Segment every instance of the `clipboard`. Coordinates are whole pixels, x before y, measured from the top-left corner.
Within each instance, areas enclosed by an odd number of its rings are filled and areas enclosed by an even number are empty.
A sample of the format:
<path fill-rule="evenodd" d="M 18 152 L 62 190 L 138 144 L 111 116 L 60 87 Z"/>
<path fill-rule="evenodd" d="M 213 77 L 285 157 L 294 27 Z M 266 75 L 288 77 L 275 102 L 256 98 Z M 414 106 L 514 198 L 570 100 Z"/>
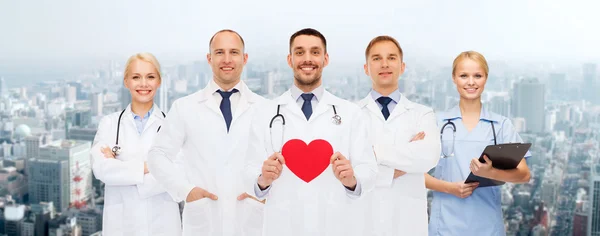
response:
<path fill-rule="evenodd" d="M 486 155 L 493 163 L 493 167 L 497 169 L 507 170 L 516 168 L 523 158 L 531 146 L 531 143 L 507 143 L 509 144 L 488 145 L 484 150 L 479 159 L 480 163 L 485 163 L 483 156 Z M 468 183 L 479 182 L 479 187 L 497 186 L 505 184 L 505 182 L 486 178 L 475 175 L 471 172 L 467 178 L 464 183 Z"/>

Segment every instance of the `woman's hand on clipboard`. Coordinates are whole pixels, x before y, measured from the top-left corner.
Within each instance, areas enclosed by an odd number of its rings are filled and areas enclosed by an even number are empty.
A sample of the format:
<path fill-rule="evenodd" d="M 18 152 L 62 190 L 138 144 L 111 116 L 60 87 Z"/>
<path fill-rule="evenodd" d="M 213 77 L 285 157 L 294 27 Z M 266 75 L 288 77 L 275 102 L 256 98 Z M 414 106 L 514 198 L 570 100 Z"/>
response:
<path fill-rule="evenodd" d="M 468 197 L 473 193 L 474 189 L 478 187 L 479 183 L 478 182 L 468 183 L 464 183 L 464 181 L 459 181 L 461 182 L 454 182 L 450 183 L 451 185 L 450 189 L 448 192 L 453 195 L 459 198 L 463 198 L 463 199 Z"/>
<path fill-rule="evenodd" d="M 486 178 L 490 178 L 494 169 L 492 165 L 492 161 L 486 156 L 488 155 L 483 155 L 483 157 L 485 161 L 484 163 L 479 162 L 479 158 L 475 158 L 471 160 L 470 169 L 471 171 L 474 175 Z"/>

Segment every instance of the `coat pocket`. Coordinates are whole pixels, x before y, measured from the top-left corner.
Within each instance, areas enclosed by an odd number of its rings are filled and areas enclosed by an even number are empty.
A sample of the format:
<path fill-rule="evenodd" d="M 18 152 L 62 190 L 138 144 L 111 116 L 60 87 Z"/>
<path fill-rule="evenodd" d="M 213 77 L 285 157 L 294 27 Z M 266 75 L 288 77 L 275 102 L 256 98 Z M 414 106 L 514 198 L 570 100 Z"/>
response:
<path fill-rule="evenodd" d="M 258 236 L 262 235 L 264 212 L 264 206 L 265 204 L 254 199 L 250 198 L 247 198 L 242 201 L 238 201 L 238 208 L 239 210 L 238 219 L 241 234 L 243 235 L 248 236 Z"/>
<path fill-rule="evenodd" d="M 203 198 L 198 200 L 190 202 L 186 202 L 184 206 L 182 217 L 183 225 L 183 235 L 212 235 L 212 231 L 214 230 L 213 221 L 213 216 L 211 207 L 214 201 L 208 198 Z"/>

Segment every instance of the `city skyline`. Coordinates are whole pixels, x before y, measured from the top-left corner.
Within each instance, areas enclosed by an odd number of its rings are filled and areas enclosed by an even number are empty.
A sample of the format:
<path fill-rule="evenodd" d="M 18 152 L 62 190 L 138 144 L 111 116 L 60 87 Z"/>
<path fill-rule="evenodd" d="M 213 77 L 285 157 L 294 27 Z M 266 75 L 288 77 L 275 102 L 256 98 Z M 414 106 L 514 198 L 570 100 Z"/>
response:
<path fill-rule="evenodd" d="M 509 118 L 525 142 L 530 142 L 533 157 L 527 160 L 533 178 L 526 184 L 507 184 L 501 187 L 503 215 L 509 235 L 580 235 L 600 229 L 599 185 L 600 115 L 600 36 L 596 22 L 600 22 L 600 2 L 586 0 L 566 1 L 476 1 L 472 0 L 446 1 L 320 1 L 284 2 L 272 0 L 220 2 L 182 1 L 121 1 L 84 2 L 69 0 L 50 1 L 0 1 L 0 156 L 0 205 L 0 213 L 11 217 L 0 217 L 0 235 L 22 232 L 27 235 L 64 230 L 90 235 L 100 231 L 104 194 L 103 183 L 94 177 L 86 157 L 96 134 L 99 120 L 109 114 L 122 111 L 131 101 L 130 91 L 123 87 L 123 67 L 128 57 L 137 52 L 152 52 L 161 64 L 163 79 L 154 99 L 155 104 L 166 113 L 174 101 L 202 89 L 212 78 L 212 71 L 206 60 L 209 39 L 218 30 L 228 28 L 238 31 L 244 38 L 249 59 L 241 77 L 251 90 L 267 98 L 277 97 L 293 83 L 293 73 L 286 61 L 290 34 L 302 28 L 313 27 L 326 36 L 330 63 L 323 71 L 323 85 L 330 93 L 354 102 L 367 96 L 372 84 L 363 69 L 365 46 L 374 36 L 386 34 L 397 38 L 403 48 L 406 71 L 400 78 L 399 89 L 403 96 L 414 102 L 432 107 L 436 113 L 458 104 L 458 95 L 451 76 L 453 58 L 462 51 L 473 50 L 483 53 L 489 64 L 490 73 L 481 99 L 486 109 Z M 59 173 L 66 178 L 57 179 Z"/>

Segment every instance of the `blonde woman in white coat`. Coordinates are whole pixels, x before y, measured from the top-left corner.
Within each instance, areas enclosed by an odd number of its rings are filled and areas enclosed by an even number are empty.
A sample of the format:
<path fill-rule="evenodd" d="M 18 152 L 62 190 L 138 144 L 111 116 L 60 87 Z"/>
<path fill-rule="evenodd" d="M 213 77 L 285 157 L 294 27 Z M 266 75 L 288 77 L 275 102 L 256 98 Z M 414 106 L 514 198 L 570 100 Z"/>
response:
<path fill-rule="evenodd" d="M 124 76 L 124 86 L 131 91 L 132 101 L 124 110 L 107 115 L 101 119 L 91 150 L 93 172 L 96 178 L 104 182 L 105 186 L 103 218 L 103 234 L 112 236 L 119 235 L 157 235 L 172 236 L 181 234 L 181 223 L 178 204 L 155 180 L 152 174 L 148 170 L 146 162 L 149 149 L 154 139 L 158 134 L 165 115 L 154 103 L 154 96 L 161 83 L 160 66 L 155 57 L 148 53 L 140 53 L 130 57 L 126 65 Z"/>

